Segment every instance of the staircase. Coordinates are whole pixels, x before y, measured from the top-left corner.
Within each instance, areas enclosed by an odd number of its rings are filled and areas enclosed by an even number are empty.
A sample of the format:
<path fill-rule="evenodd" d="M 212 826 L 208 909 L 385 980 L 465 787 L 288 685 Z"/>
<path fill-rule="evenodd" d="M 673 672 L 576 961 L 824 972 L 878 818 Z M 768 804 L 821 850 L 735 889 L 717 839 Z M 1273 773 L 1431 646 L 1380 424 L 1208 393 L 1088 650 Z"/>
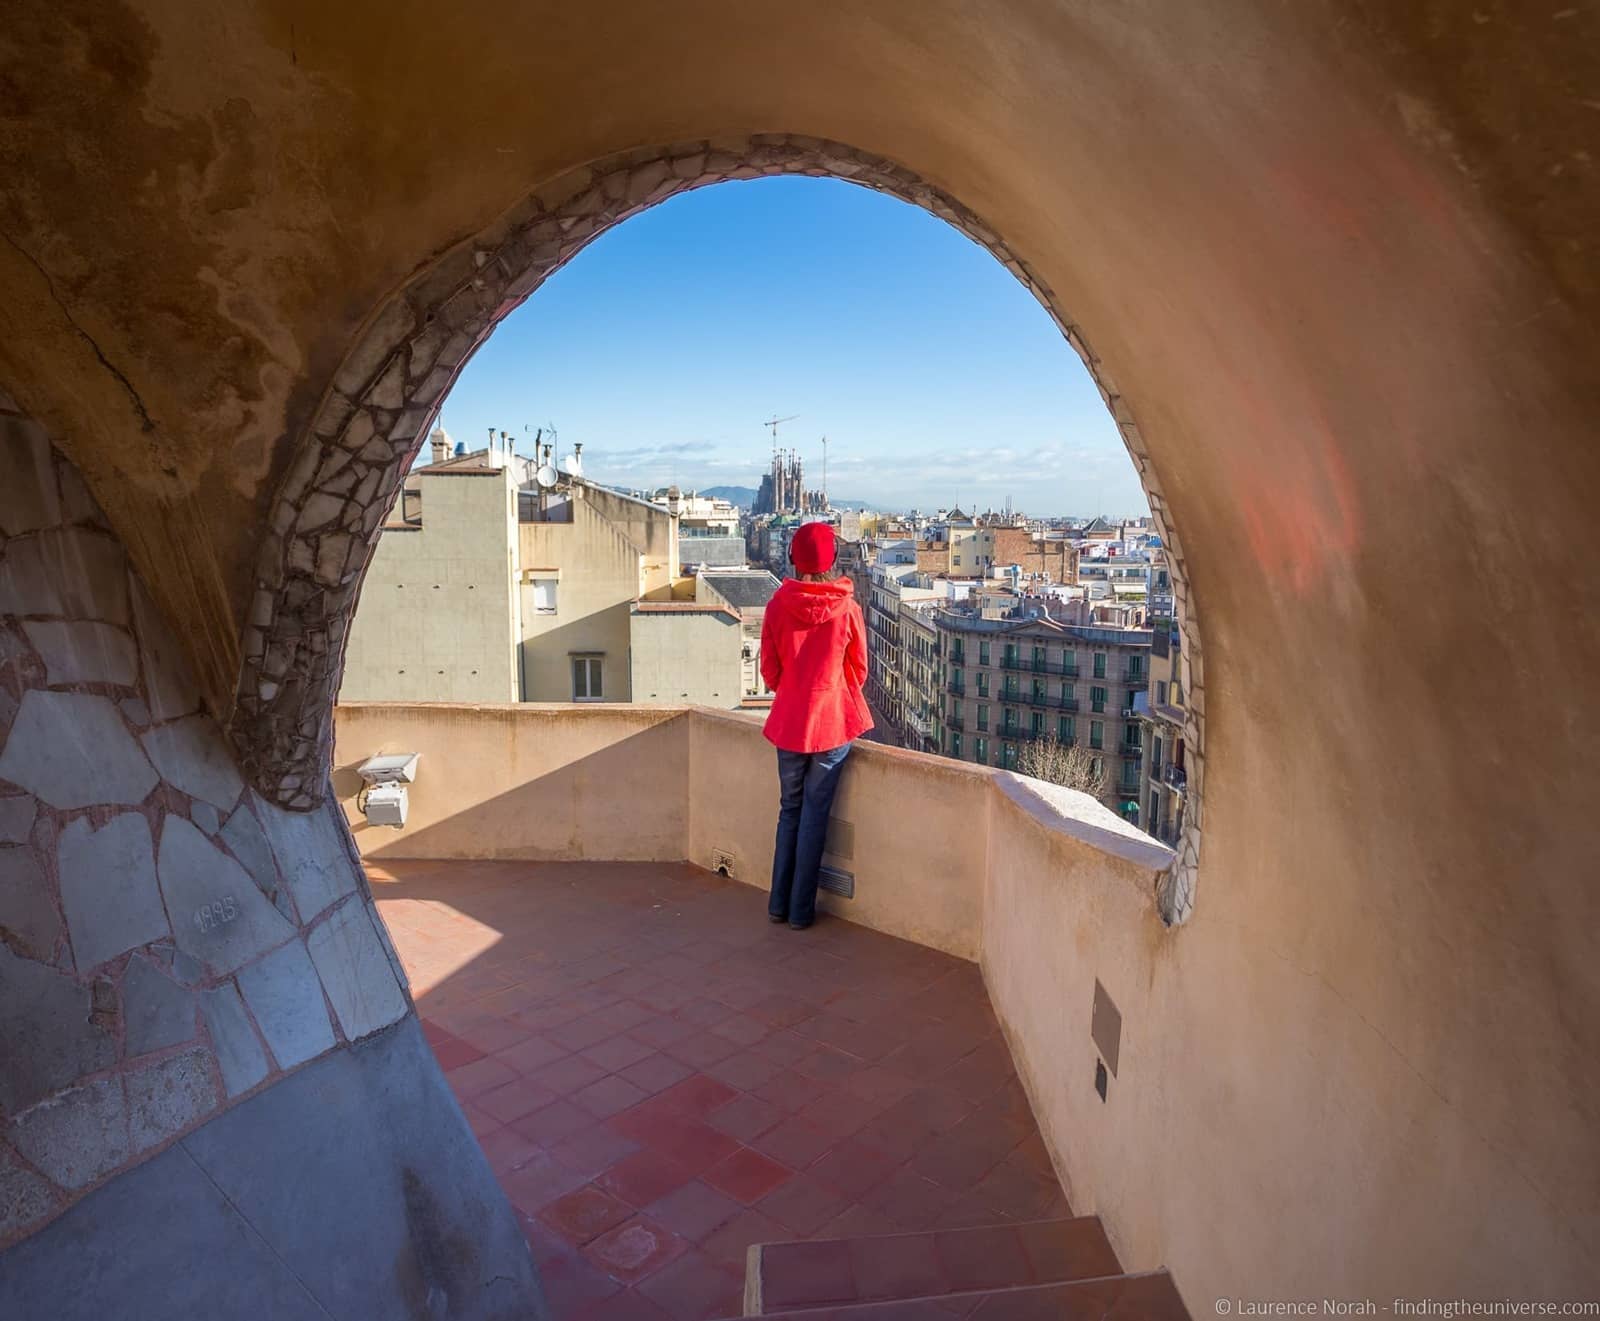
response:
<path fill-rule="evenodd" d="M 748 1248 L 743 1315 L 810 1321 L 908 1321 L 922 1317 L 970 1317 L 990 1321 L 1071 1321 L 1115 1315 L 1121 1321 L 1187 1321 L 1187 1313 L 1167 1272 L 1124 1275 L 1097 1216 L 953 1230 L 760 1244 Z"/>

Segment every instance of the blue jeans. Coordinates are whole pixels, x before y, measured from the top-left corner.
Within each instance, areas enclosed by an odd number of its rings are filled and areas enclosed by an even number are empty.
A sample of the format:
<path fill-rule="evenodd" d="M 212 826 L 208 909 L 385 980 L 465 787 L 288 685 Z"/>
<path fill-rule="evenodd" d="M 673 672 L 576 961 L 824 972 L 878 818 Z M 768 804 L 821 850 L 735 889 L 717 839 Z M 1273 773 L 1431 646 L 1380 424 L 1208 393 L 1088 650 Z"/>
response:
<path fill-rule="evenodd" d="M 792 925 L 807 926 L 814 920 L 819 870 L 825 844 L 831 806 L 850 747 L 849 743 L 830 750 L 811 754 L 778 750 L 780 804 L 768 914 L 775 919 L 786 918 Z"/>

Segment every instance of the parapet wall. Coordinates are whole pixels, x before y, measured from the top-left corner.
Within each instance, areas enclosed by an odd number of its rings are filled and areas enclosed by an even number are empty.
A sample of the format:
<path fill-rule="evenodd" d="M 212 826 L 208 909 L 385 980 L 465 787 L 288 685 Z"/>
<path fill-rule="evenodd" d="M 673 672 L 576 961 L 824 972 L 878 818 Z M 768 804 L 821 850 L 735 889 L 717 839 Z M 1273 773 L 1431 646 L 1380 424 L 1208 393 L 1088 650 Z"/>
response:
<path fill-rule="evenodd" d="M 855 898 L 824 897 L 824 907 L 860 923 L 978 961 L 1074 1211 L 1100 1216 L 1128 1269 L 1170 1268 L 1193 1313 L 1210 1312 L 1215 1298 L 1579 1297 L 1594 1273 L 1574 1234 L 1460 1111 L 1444 1106 L 1416 1065 L 1335 987 L 1280 950 L 1204 913 L 1175 930 L 1162 925 L 1155 888 L 1172 854 L 1088 798 L 1004 772 L 862 743 L 854 749 L 836 805 L 830 864 L 854 874 Z M 368 856 L 687 859 L 760 887 L 767 883 L 777 802 L 775 761 L 755 719 L 705 708 L 392 706 L 354 704 L 336 710 L 337 754 L 342 767 L 379 752 L 424 751 L 413 794 L 414 828 L 356 830 Z M 1559 1077 L 1540 1079 L 1543 1123 L 1566 1102 Z M 1213 899 L 1226 899 L 1229 875 L 1212 879 Z M 1403 1023 L 1412 1006 L 1393 1001 L 1388 1018 Z"/>
<path fill-rule="evenodd" d="M 464 1124 L 426 1048 L 400 1039 L 415 1032 L 404 977 L 374 910 L 343 816 L 331 799 L 307 814 L 284 812 L 247 788 L 162 619 L 72 466 L 0 395 L 0 1316 L 248 1315 L 252 1285 L 270 1299 L 281 1284 L 305 1307 L 305 1289 L 286 1279 L 320 1274 L 314 1245 L 297 1248 L 247 1209 L 259 1189 L 240 1189 L 236 1207 L 219 1203 L 214 1190 L 242 1177 L 240 1163 L 284 1127 L 276 1088 L 299 1069 L 358 1082 L 374 1070 L 411 1070 L 445 1139 Z M 172 1255 L 155 1238 L 185 1243 L 203 1219 L 234 1257 L 152 1277 L 145 1268 Z M 134 1221 L 117 1229 L 119 1248 L 86 1267 L 74 1259 L 89 1227 L 109 1219 Z M 238 1105 L 233 1131 L 251 1138 L 237 1149 L 201 1136 Z M 398 1174 L 392 1152 L 368 1166 L 373 1191 Z M 358 1062 L 324 1063 L 393 1028 Z M 294 1133 L 306 1151 L 332 1135 L 311 1122 Z M 207 1173 L 193 1197 L 175 1192 L 198 1164 Z M 525 1289 L 531 1273 L 513 1253 L 503 1269 Z M 341 1194 L 332 1187 L 318 1193 L 326 1212 L 337 1215 Z M 358 1279 L 391 1257 L 378 1252 L 352 1272 Z M 274 1250 L 241 1254 L 235 1233 Z M 315 1191 L 323 1174 L 311 1168 L 294 1175 Z M 241 1313 L 214 1293 L 223 1275 Z M 346 1140 L 358 1152 L 376 1139 L 358 1132 Z M 482 1191 L 497 1192 L 485 1166 Z M 144 1213 L 161 1218 L 152 1236 Z"/>

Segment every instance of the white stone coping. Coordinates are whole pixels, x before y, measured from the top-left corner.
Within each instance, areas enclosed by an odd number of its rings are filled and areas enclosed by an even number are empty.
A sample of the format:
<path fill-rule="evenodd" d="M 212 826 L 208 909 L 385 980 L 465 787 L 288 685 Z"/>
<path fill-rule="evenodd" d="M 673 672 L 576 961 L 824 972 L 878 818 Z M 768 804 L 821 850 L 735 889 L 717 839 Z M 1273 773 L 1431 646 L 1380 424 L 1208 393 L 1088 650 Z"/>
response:
<path fill-rule="evenodd" d="M 1125 821 L 1099 801 L 1085 793 L 1007 771 L 997 771 L 995 777 L 996 786 L 1003 794 L 1046 828 L 1071 837 L 1094 848 L 1155 872 L 1164 871 L 1176 860 L 1176 852 Z"/>

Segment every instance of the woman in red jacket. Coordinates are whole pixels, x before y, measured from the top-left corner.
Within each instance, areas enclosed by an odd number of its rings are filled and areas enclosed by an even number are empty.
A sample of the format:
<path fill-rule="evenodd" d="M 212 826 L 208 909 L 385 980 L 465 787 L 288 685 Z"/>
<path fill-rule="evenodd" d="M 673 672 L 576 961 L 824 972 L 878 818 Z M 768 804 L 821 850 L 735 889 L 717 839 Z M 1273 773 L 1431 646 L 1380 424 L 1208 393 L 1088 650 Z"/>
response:
<path fill-rule="evenodd" d="M 775 698 L 763 732 L 778 749 L 780 805 L 768 917 L 800 931 L 814 921 L 817 884 L 831 805 L 852 739 L 874 726 L 862 693 L 867 673 L 865 624 L 850 581 L 833 573 L 837 543 L 828 523 L 805 523 L 793 536 L 789 556 L 798 576 L 784 581 L 767 606 L 762 627 L 761 670 Z"/>

